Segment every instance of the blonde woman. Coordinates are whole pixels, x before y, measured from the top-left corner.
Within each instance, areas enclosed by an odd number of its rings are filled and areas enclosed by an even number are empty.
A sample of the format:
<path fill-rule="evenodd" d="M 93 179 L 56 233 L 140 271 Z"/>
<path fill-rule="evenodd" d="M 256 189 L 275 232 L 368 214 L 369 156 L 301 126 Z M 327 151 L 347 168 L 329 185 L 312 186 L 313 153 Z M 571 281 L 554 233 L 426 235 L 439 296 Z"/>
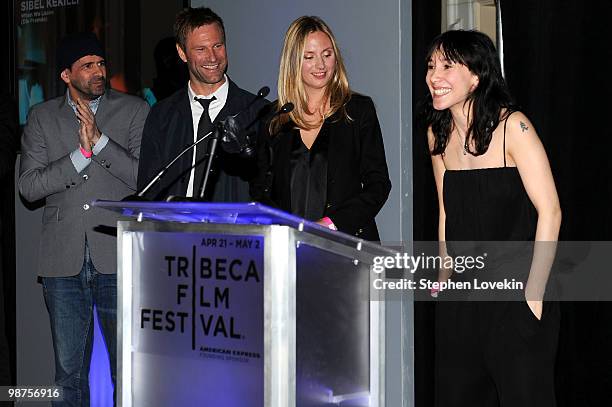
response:
<path fill-rule="evenodd" d="M 380 241 L 375 221 L 375 217 L 386 201 L 391 188 L 381 132 L 373 102 L 370 98 L 351 91 L 341 54 L 330 28 L 318 17 L 305 16 L 297 19 L 290 26 L 285 36 L 279 71 L 277 108 L 290 101 L 296 106 L 292 112 L 275 116 L 266 126 L 260 138 L 258 159 L 259 175 L 251 185 L 251 192 L 254 199 L 323 225 L 367 240 Z"/>

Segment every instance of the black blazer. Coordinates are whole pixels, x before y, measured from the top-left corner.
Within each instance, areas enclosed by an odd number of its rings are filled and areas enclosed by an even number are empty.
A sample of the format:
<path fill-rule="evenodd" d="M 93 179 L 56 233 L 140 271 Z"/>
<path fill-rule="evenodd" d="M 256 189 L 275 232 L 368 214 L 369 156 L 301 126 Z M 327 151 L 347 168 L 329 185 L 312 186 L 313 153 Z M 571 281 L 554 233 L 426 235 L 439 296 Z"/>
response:
<path fill-rule="evenodd" d="M 154 105 L 146 121 L 142 138 L 138 176 L 138 190 L 143 189 L 158 172 L 184 148 L 193 143 L 194 131 L 187 85 L 167 98 Z M 209 182 L 210 189 L 206 196 L 208 200 L 222 200 L 216 197 L 215 192 L 221 182 L 233 183 L 232 195 L 224 200 L 239 202 L 249 200 L 248 181 L 256 172 L 256 159 L 244 159 L 236 155 L 227 154 L 218 146 L 212 174 Z M 164 199 L 169 195 L 186 196 L 193 156 L 193 150 L 184 155 L 151 190 L 145 196 L 152 199 Z M 230 80 L 226 103 L 213 122 L 215 124 L 226 117 L 244 110 L 255 99 L 254 95 L 240 88 Z M 266 104 L 266 100 L 259 100 L 250 109 L 240 115 L 240 122 L 246 125 L 256 120 L 261 109 Z M 205 163 L 201 163 L 197 168 L 203 172 Z"/>
<path fill-rule="evenodd" d="M 330 218 L 339 230 L 367 240 L 380 241 L 374 218 L 387 200 L 391 187 L 386 161 L 382 136 L 373 101 L 367 96 L 353 94 L 346 107 L 346 111 L 352 120 L 348 121 L 337 113 L 325 120 L 321 132 L 325 131 L 329 133 L 327 187 L 327 199 L 324 215 Z M 260 132 L 260 139 L 258 149 L 258 175 L 251 183 L 251 196 L 258 201 L 291 212 L 291 165 L 290 161 L 293 136 L 299 131 L 290 123 L 276 135 L 270 136 L 266 128 Z"/>

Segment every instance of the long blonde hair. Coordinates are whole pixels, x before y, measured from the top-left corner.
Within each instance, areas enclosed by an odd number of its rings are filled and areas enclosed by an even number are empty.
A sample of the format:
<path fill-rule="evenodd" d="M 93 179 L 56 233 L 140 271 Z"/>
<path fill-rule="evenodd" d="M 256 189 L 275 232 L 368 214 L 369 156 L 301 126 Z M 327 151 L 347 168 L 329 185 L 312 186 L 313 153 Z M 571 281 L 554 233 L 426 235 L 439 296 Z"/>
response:
<path fill-rule="evenodd" d="M 269 129 L 272 135 L 276 134 L 284 124 L 290 120 L 294 122 L 297 127 L 304 129 L 311 129 L 318 126 L 309 124 L 305 121 L 305 114 L 308 110 L 308 101 L 302 78 L 302 69 L 304 49 L 307 37 L 311 33 L 319 31 L 324 33 L 330 38 L 335 56 L 336 64 L 333 77 L 327 87 L 325 93 L 325 98 L 330 100 L 330 116 L 340 110 L 345 119 L 350 120 L 346 112 L 345 107 L 351 95 L 348 79 L 342 57 L 334 36 L 328 25 L 321 18 L 314 16 L 302 16 L 292 22 L 285 35 L 280 62 L 278 82 L 278 102 L 277 109 L 289 102 L 295 105 L 294 110 L 288 114 L 277 115 L 272 119 Z"/>

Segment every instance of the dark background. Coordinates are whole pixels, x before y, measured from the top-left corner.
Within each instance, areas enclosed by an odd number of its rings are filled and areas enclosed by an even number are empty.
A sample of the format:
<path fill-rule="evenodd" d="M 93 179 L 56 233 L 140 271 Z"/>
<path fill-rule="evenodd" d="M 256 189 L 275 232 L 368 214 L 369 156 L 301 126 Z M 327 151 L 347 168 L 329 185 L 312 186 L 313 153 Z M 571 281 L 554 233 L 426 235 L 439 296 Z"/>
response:
<path fill-rule="evenodd" d="M 501 0 L 506 80 L 521 109 L 532 121 L 547 151 L 561 202 L 563 218 L 560 240 L 612 240 L 612 184 L 610 180 L 612 161 L 609 156 L 612 146 L 612 129 L 607 122 L 612 109 L 610 72 L 612 27 L 608 20 L 612 14 L 612 2 L 608 0 L 581 2 L 561 0 Z M 612 393 L 612 303 L 585 302 L 575 303 L 562 303 L 561 329 L 556 367 L 557 403 L 559 407 L 583 407 L 609 405 Z M 414 179 L 414 240 L 437 240 L 438 206 L 430 158 L 427 151 L 426 134 L 422 121 L 415 120 L 413 145 Z M 432 303 L 416 303 L 415 310 L 416 406 L 433 406 L 433 323 L 435 315 Z M 413 0 L 413 104 L 415 108 L 426 93 L 424 60 L 429 43 L 441 30 L 439 2 Z"/>
<path fill-rule="evenodd" d="M 18 142 L 18 136 L 12 127 L 17 124 L 17 114 L 13 99 L 15 79 L 14 39 L 14 27 L 12 23 L 13 9 L 13 1 L 0 2 L 0 36 L 3 42 L 4 58 L 0 58 L 0 148 L 2 152 L 1 159 L 2 172 L 0 176 L 0 302 L 0 325 L 0 363 L 4 365 L 0 372 L 0 385 L 7 385 L 15 382 L 15 334 L 16 330 L 15 311 L 15 248 L 14 215 L 14 178 L 11 161 L 15 159 Z M 8 355 L 3 352 L 3 340 L 8 346 Z"/>

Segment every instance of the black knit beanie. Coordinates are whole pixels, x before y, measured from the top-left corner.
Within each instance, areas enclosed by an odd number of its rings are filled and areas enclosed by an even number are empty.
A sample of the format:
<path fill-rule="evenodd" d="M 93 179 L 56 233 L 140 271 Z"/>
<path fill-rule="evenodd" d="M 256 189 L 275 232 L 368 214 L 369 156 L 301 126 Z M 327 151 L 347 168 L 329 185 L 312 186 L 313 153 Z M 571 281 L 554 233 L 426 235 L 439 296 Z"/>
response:
<path fill-rule="evenodd" d="M 89 32 L 87 33 L 76 33 L 63 38 L 60 42 L 57 51 L 57 68 L 60 73 L 66 68 L 70 69 L 74 62 L 85 56 L 92 55 L 99 56 L 105 59 L 105 53 L 101 44 L 93 33 Z"/>

